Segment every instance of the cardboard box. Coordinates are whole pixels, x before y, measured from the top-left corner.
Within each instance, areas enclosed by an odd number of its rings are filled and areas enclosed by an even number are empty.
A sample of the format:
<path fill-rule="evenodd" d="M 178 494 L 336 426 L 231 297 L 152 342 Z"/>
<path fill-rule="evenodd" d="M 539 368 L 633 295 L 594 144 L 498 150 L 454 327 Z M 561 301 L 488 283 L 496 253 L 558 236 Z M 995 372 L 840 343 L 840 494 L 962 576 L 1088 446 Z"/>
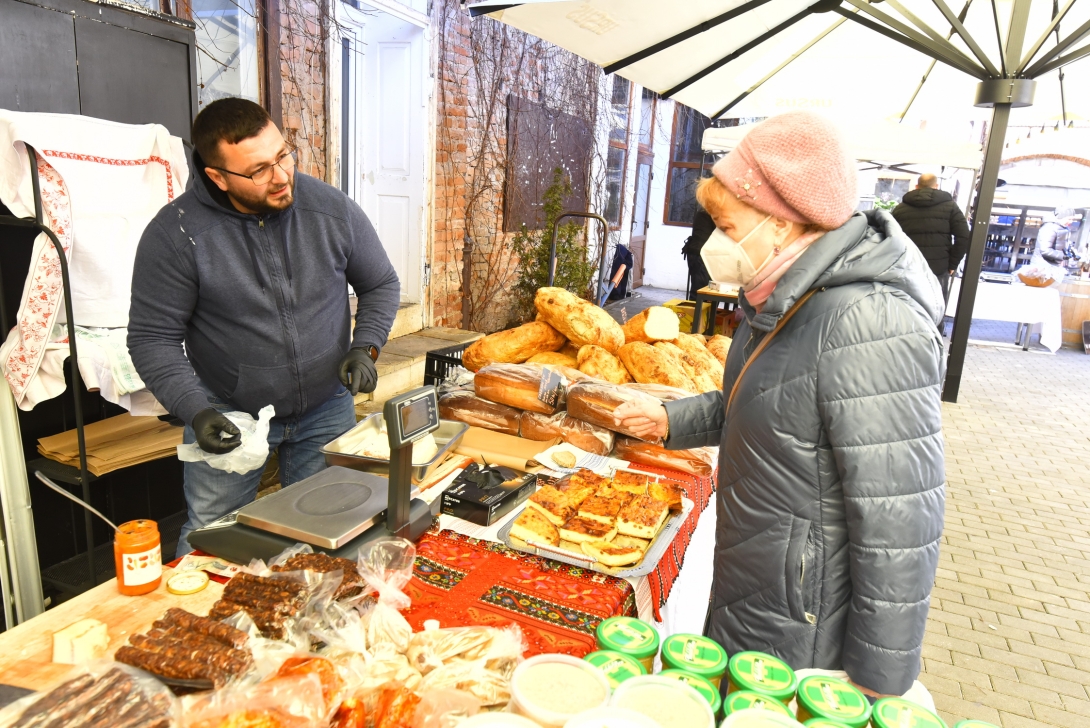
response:
<path fill-rule="evenodd" d="M 491 525 L 522 503 L 536 490 L 537 475 L 520 473 L 508 468 L 494 466 L 482 473 L 476 464 L 472 464 L 452 482 L 441 496 L 441 512 L 482 526 Z M 493 473 L 491 478 L 480 477 L 489 472 Z"/>

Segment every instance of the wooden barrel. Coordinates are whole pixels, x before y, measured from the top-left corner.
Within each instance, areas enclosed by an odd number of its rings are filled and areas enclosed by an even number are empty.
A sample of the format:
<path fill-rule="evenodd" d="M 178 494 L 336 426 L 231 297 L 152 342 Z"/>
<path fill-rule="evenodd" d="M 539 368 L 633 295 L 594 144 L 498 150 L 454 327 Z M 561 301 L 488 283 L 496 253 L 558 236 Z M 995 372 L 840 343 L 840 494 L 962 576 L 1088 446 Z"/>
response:
<path fill-rule="evenodd" d="M 1090 281 L 1067 278 L 1060 288 L 1062 331 L 1062 340 L 1064 345 L 1075 348 L 1082 349 L 1082 323 L 1090 320 Z"/>

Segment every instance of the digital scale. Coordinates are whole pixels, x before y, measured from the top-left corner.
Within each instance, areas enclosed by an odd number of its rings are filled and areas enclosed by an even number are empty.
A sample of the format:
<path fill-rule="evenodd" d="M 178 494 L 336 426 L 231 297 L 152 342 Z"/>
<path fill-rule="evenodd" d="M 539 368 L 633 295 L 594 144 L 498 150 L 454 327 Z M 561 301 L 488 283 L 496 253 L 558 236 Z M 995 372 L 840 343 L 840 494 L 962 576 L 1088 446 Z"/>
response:
<path fill-rule="evenodd" d="M 254 558 L 267 560 L 299 542 L 310 544 L 315 550 L 354 561 L 361 546 L 379 538 L 396 536 L 415 541 L 431 526 L 435 513 L 427 502 L 414 497 L 411 476 L 413 443 L 440 426 L 436 390 L 429 385 L 395 397 L 386 402 L 383 409 L 391 453 L 388 478 L 339 466 L 330 467 L 308 478 L 245 506 L 190 534 L 188 540 L 192 547 L 235 563 L 247 564 Z"/>

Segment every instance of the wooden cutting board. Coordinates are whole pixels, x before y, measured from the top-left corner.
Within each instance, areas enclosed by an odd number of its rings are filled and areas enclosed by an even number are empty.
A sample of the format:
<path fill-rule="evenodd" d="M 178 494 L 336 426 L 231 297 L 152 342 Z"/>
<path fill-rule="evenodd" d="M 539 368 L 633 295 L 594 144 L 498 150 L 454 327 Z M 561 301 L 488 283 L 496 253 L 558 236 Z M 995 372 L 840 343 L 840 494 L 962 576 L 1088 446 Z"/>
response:
<path fill-rule="evenodd" d="M 156 591 L 143 596 L 131 597 L 118 594 L 115 579 L 102 584 L 0 635 L 0 682 L 34 690 L 47 690 L 64 681 L 76 667 L 52 663 L 52 634 L 83 618 L 93 618 L 107 624 L 110 640 L 107 656 L 111 657 L 118 648 L 127 643 L 130 634 L 147 632 L 155 620 L 172 607 L 178 607 L 199 615 L 206 615 L 223 590 L 224 586 L 211 580 L 206 588 L 194 594 L 182 596 L 169 593 L 165 586 L 167 578 L 174 572 L 164 567 L 163 579 Z"/>

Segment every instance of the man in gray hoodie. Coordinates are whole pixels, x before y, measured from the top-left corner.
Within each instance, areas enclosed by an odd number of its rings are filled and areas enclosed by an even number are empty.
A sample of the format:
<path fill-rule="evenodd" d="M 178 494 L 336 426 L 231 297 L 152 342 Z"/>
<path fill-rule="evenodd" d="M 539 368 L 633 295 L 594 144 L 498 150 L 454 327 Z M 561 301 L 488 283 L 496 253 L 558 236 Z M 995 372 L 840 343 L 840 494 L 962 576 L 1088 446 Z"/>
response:
<path fill-rule="evenodd" d="M 134 264 L 128 344 L 135 367 L 147 386 L 168 411 L 186 423 L 184 440 L 212 453 L 229 452 L 240 444 L 240 430 L 223 415 L 230 411 L 256 412 L 270 403 L 276 409 L 269 436 L 270 448 L 279 448 L 280 481 L 286 486 L 312 475 L 325 467 L 319 448 L 355 425 L 353 394 L 374 390 L 377 378 L 374 362 L 391 329 L 399 302 L 399 280 L 371 224 L 359 206 L 339 190 L 295 169 L 295 154 L 260 105 L 232 97 L 213 102 L 198 115 L 193 124 L 195 185 L 160 211 L 143 232 Z M 179 540 L 178 555 L 189 552 L 188 534 L 253 500 L 263 469 L 231 475 L 202 463 L 185 463 L 184 487 L 189 515 Z M 349 285 L 358 297 L 355 328 L 350 330 Z"/>

